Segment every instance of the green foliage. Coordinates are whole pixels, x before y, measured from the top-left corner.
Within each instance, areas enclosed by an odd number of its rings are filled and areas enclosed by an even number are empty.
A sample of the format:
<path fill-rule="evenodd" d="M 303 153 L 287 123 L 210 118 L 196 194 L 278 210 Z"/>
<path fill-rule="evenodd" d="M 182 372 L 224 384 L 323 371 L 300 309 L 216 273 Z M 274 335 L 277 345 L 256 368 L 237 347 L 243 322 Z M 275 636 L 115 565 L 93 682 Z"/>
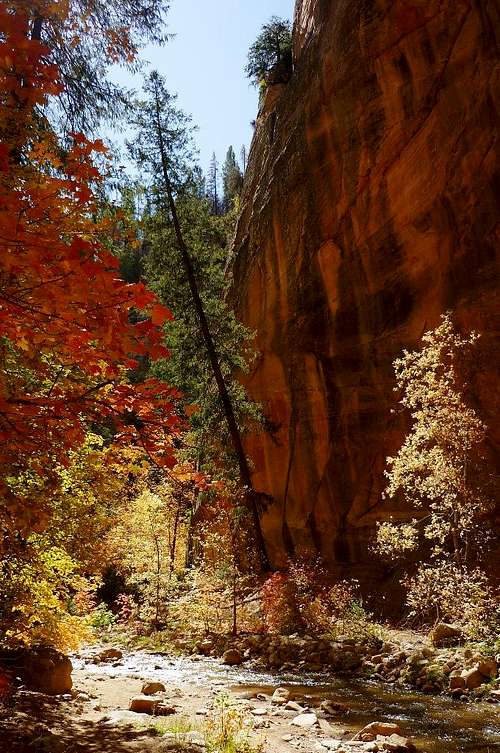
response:
<path fill-rule="evenodd" d="M 232 449 L 218 392 L 190 292 L 184 269 L 180 263 L 173 229 L 158 209 L 144 220 L 144 234 L 147 239 L 149 252 L 145 260 L 145 274 L 148 284 L 173 312 L 175 318 L 164 327 L 165 342 L 171 354 L 169 359 L 156 362 L 153 369 L 155 376 L 178 388 L 184 396 L 180 401 L 189 418 L 190 433 L 187 439 L 185 456 L 203 470 L 214 472 L 223 465 L 230 469 L 234 468 Z M 225 275 L 228 238 L 233 228 L 235 213 L 221 217 L 214 216 L 208 201 L 200 196 L 196 190 L 190 190 L 178 198 L 178 212 L 193 262 L 200 294 L 212 334 L 223 374 L 230 393 L 236 415 L 242 428 L 249 422 L 255 426 L 261 420 L 257 407 L 246 398 L 244 389 L 235 376 L 240 372 L 246 372 L 253 356 L 249 343 L 251 333 L 237 319 L 225 299 L 228 281 Z"/>
<path fill-rule="evenodd" d="M 240 195 L 243 184 L 243 176 L 237 161 L 233 147 L 231 145 L 228 150 L 222 170 L 223 188 L 223 208 L 226 213 L 232 209 Z"/>
<path fill-rule="evenodd" d="M 115 616 L 105 603 L 100 603 L 90 614 L 90 625 L 94 628 L 100 630 L 108 628 L 114 624 L 116 620 Z"/>
<path fill-rule="evenodd" d="M 159 206 L 165 211 L 167 206 L 161 158 L 162 143 L 168 160 L 167 167 L 174 192 L 179 192 L 196 179 L 196 173 L 193 169 L 194 157 L 194 147 L 192 137 L 194 129 L 191 124 L 191 118 L 176 106 L 177 95 L 172 95 L 167 89 L 164 78 L 154 70 L 144 79 L 143 89 L 144 99 L 135 102 L 130 123 L 134 131 L 134 138 L 127 143 L 130 154 L 142 171 L 152 182 L 154 194 Z"/>
<path fill-rule="evenodd" d="M 147 98 L 137 103 L 133 120 L 136 135 L 130 144 L 131 153 L 149 182 L 141 226 L 141 234 L 144 248 L 143 267 L 144 279 L 174 314 L 174 320 L 164 326 L 165 342 L 171 353 L 170 359 L 157 361 L 153 369 L 154 375 L 179 389 L 185 396 L 179 400 L 188 415 L 191 432 L 187 438 L 186 451 L 180 455 L 194 462 L 199 469 L 215 471 L 225 465 L 234 470 L 232 445 L 228 438 L 225 419 L 185 270 L 180 255 L 166 196 L 161 158 L 161 143 L 168 157 L 168 169 L 175 193 L 177 210 L 185 242 L 192 260 L 196 281 L 223 374 L 241 427 L 247 420 L 257 421 L 259 417 L 256 407 L 247 400 L 243 388 L 235 377 L 239 370 L 246 371 L 252 354 L 248 344 L 250 332 L 238 322 L 225 299 L 228 283 L 225 274 L 228 240 L 234 228 L 236 208 L 222 217 L 214 216 L 213 207 L 205 196 L 205 186 L 199 171 L 193 166 L 192 130 L 189 119 L 175 105 L 175 98 L 168 92 L 163 79 L 155 72 L 147 79 L 144 89 Z"/>
<path fill-rule="evenodd" d="M 291 68 L 291 57 L 292 41 L 291 26 L 290 21 L 273 16 L 268 23 L 263 26 L 259 35 L 250 48 L 245 73 L 255 86 L 266 80 L 273 69 L 280 64 L 285 64 Z"/>
<path fill-rule="evenodd" d="M 41 40 L 47 47 L 49 61 L 57 65 L 60 78 L 64 86 L 56 104 L 47 114 L 65 130 L 92 132 L 104 119 L 115 125 L 126 111 L 130 95 L 127 89 L 110 80 L 106 75 L 110 67 L 118 64 L 137 71 L 136 55 L 139 48 L 148 43 L 162 44 L 169 38 L 165 31 L 165 18 L 170 3 L 160 0 L 129 0 L 120 4 L 109 0 L 93 0 L 92 4 L 84 0 L 70 0 L 68 4 L 68 14 L 63 16 L 56 6 L 52 7 L 47 3 L 33 2 L 28 4 L 27 9 L 39 14 Z"/>

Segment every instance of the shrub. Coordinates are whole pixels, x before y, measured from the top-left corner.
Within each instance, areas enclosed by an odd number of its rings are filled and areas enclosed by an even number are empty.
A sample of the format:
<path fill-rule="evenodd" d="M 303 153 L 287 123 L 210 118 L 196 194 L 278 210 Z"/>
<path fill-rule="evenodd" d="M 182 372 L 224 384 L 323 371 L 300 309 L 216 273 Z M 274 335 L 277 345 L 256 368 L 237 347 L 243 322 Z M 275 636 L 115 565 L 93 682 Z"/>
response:
<path fill-rule="evenodd" d="M 276 572 L 267 579 L 262 588 L 262 605 L 265 624 L 270 631 L 280 634 L 290 634 L 302 630 L 304 625 L 296 599 L 296 594 L 293 582 L 288 573 Z"/>
<path fill-rule="evenodd" d="M 368 625 L 368 618 L 360 602 L 356 600 L 356 583 L 352 581 L 331 582 L 331 578 L 319 557 L 304 557 L 290 563 L 287 572 L 274 573 L 265 583 L 262 589 L 262 607 L 266 626 L 270 631 L 282 634 L 288 634 L 296 632 L 306 632 L 311 635 L 357 633 Z"/>
<path fill-rule="evenodd" d="M 442 620 L 458 624 L 468 638 L 477 639 L 487 637 L 498 627 L 500 612 L 500 599 L 488 582 L 488 578 L 480 568 L 457 568 L 455 564 L 444 560 L 420 568 L 417 573 L 406 581 L 408 588 L 407 602 L 411 609 L 411 614 L 421 622 L 432 622 L 436 620 Z"/>
<path fill-rule="evenodd" d="M 115 616 L 105 603 L 100 603 L 93 611 L 90 616 L 90 623 L 93 628 L 100 629 L 105 629 L 114 624 L 116 620 Z"/>

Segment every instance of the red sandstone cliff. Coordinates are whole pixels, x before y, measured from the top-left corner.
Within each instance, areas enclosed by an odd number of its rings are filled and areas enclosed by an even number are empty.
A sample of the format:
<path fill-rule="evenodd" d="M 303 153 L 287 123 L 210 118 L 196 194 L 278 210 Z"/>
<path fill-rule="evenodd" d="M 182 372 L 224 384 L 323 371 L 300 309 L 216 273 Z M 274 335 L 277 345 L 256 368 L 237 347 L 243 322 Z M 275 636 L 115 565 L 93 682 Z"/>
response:
<path fill-rule="evenodd" d="M 499 225 L 500 3 L 495 0 L 301 0 L 295 14 L 295 73 L 288 84 L 272 93 L 257 122 L 234 251 L 234 293 L 240 318 L 257 333 L 258 363 L 247 384 L 252 396 L 262 403 L 276 431 L 248 439 L 247 448 L 255 466 L 254 485 L 276 500 L 262 518 L 273 564 L 281 564 L 287 553 L 314 545 L 333 563 L 365 566 L 372 559 L 366 544 L 376 521 L 392 511 L 381 499 L 385 458 L 401 445 L 403 418 L 390 412 L 396 400 L 391 362 L 405 347 L 413 348 L 424 331 L 436 325 L 442 312 L 453 309 L 458 325 L 483 332 L 483 352 L 474 386 L 479 411 L 491 430 L 491 447 L 499 449 L 495 407 L 498 399 L 498 255 Z"/>

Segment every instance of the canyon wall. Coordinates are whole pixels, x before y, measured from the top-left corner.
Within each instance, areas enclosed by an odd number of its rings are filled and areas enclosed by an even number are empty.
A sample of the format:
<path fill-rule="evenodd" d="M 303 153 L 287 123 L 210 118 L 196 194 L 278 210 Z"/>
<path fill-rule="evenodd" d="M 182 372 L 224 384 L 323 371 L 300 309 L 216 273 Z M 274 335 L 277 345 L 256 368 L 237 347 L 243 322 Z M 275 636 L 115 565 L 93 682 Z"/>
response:
<path fill-rule="evenodd" d="M 251 396 L 261 403 L 269 421 L 268 432 L 247 437 L 246 447 L 254 465 L 254 486 L 274 498 L 261 518 L 273 565 L 283 565 L 287 555 L 314 547 L 343 573 L 377 576 L 377 566 L 368 546 L 377 520 L 407 515 L 397 502 L 382 501 L 384 458 L 398 450 L 408 423 L 397 407 L 392 361 L 405 348 L 415 348 L 423 332 L 438 324 L 441 313 L 451 309 L 458 327 L 483 333 L 472 391 L 477 408 L 490 428 L 490 452 L 498 457 L 500 435 L 497 424 L 499 328 L 498 263 L 499 223 L 500 3 L 496 0 L 301 0 L 295 10 L 294 73 L 289 83 L 269 92 L 256 123 L 232 259 L 233 297 L 240 319 L 255 332 L 258 357 L 246 382 Z"/>

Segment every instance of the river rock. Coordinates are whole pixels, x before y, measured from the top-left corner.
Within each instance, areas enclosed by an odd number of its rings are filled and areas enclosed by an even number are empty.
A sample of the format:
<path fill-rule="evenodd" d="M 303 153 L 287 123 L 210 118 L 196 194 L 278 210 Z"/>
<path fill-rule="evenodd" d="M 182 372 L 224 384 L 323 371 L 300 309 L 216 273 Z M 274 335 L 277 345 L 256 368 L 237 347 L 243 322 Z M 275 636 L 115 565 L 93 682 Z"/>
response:
<path fill-rule="evenodd" d="M 492 658 L 480 658 L 477 664 L 477 668 L 480 673 L 487 678 L 493 679 L 497 677 L 498 672 L 498 668 L 497 661 Z"/>
<path fill-rule="evenodd" d="M 232 648 L 225 651 L 222 659 L 224 664 L 231 665 L 237 665 L 241 664 L 244 660 L 243 654 L 237 649 Z"/>
<path fill-rule="evenodd" d="M 268 712 L 266 708 L 259 707 L 251 710 L 252 715 L 257 716 L 263 716 L 267 715 Z"/>
<path fill-rule="evenodd" d="M 461 676 L 465 679 L 465 685 L 467 689 L 471 690 L 475 689 L 479 687 L 485 682 L 485 678 L 479 670 L 475 667 L 471 669 L 463 671 Z"/>
<path fill-rule="evenodd" d="M 353 739 L 355 740 L 362 739 L 362 736 L 367 734 L 375 736 L 379 735 L 384 736 L 396 735 L 400 735 L 401 731 L 400 726 L 394 723 L 375 721 L 365 726 Z"/>
<path fill-rule="evenodd" d="M 200 654 L 207 656 L 214 650 L 214 642 L 210 639 L 204 639 L 196 644 L 196 647 Z"/>
<path fill-rule="evenodd" d="M 441 647 L 455 644 L 461 640 L 463 636 L 462 631 L 457 626 L 446 623 L 438 623 L 430 632 L 429 636 L 433 645 L 437 647 Z"/>
<path fill-rule="evenodd" d="M 460 689 L 464 689 L 466 686 L 466 680 L 461 674 L 457 672 L 450 675 L 449 682 L 449 686 L 450 690 Z"/>
<path fill-rule="evenodd" d="M 302 713 L 295 717 L 292 721 L 293 725 L 304 729 L 308 729 L 312 727 L 317 724 L 318 719 L 315 713 Z"/>
<path fill-rule="evenodd" d="M 286 711 L 293 711 L 299 714 L 303 713 L 307 710 L 305 708 L 295 701 L 288 701 L 284 707 Z"/>
<path fill-rule="evenodd" d="M 55 649 L 47 647 L 42 647 L 22 652 L 20 657 L 21 665 L 19 673 L 23 681 L 28 687 L 50 695 L 56 695 L 68 693 L 72 690 L 72 665 L 69 658 Z"/>
<path fill-rule="evenodd" d="M 291 694 L 289 690 L 283 687 L 278 687 L 274 692 L 271 699 L 271 704 L 277 705 L 286 704 L 290 699 Z"/>
<path fill-rule="evenodd" d="M 331 738 L 326 738 L 322 740 L 321 741 L 321 745 L 323 746 L 329 750 L 333 751 L 337 751 L 341 746 L 342 745 L 342 741 Z"/>
<path fill-rule="evenodd" d="M 102 651 L 96 656 L 100 662 L 105 662 L 113 660 L 118 660 L 122 658 L 123 654 L 121 650 L 114 648 L 110 648 Z"/>
<path fill-rule="evenodd" d="M 166 688 L 164 684 L 160 682 L 154 682 L 145 682 L 142 687 L 141 691 L 142 695 L 150 696 L 161 692 L 165 692 Z"/>
<path fill-rule="evenodd" d="M 349 712 L 349 707 L 345 704 L 341 703 L 330 700 L 323 700 L 320 705 L 320 709 L 326 714 L 331 716 L 335 716 L 341 714 L 345 714 Z"/>
<path fill-rule="evenodd" d="M 382 742 L 382 749 L 394 753 L 413 753 L 416 749 L 412 741 L 408 738 L 403 737 L 397 734 L 393 734 Z"/>
<path fill-rule="evenodd" d="M 130 711 L 147 714 L 162 716 L 173 714 L 175 714 L 175 707 L 165 705 L 160 699 L 156 699 L 150 696 L 144 695 L 134 697 L 130 702 L 129 707 Z"/>

